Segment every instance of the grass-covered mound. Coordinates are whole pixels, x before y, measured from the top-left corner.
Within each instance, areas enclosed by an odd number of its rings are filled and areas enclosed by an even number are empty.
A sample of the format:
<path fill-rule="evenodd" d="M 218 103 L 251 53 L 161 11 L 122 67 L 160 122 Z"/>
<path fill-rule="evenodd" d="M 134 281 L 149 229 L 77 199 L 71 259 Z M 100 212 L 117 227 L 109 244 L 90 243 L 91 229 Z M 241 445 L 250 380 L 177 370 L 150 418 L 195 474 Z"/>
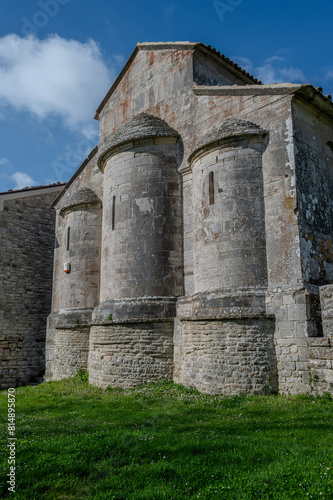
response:
<path fill-rule="evenodd" d="M 36 387 L 25 387 L 16 390 L 16 494 L 7 491 L 6 476 L 8 472 L 7 423 L 7 391 L 0 392 L 0 406 L 3 417 L 1 431 L 1 467 L 2 477 L 0 498 L 14 497 L 18 499 L 113 499 L 146 500 L 199 498 L 204 499 L 278 499 L 333 499 L 333 456 L 332 413 L 333 403 L 330 397 L 296 396 L 258 396 L 230 397 L 203 395 L 172 383 L 160 383 L 129 390 L 110 389 L 105 391 L 89 385 L 83 376 L 57 382 L 44 383 Z"/>

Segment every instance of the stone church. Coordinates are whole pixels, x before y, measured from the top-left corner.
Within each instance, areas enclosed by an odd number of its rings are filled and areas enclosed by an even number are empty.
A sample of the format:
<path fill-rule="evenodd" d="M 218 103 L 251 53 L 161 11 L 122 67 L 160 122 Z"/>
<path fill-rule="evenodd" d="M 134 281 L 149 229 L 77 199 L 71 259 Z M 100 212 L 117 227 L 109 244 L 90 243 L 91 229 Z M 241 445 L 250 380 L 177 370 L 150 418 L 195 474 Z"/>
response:
<path fill-rule="evenodd" d="M 53 201 L 52 207 L 56 213 L 52 308 L 47 320 L 45 380 L 56 380 L 72 375 L 80 368 L 88 370 L 90 383 L 103 387 L 114 386 L 126 387 L 167 378 L 203 392 L 229 394 L 283 392 L 297 393 L 333 391 L 333 106 L 331 98 L 309 84 L 276 84 L 264 85 L 216 50 L 201 43 L 174 42 L 170 43 L 139 43 L 99 107 L 95 117 L 100 123 L 100 142 Z"/>

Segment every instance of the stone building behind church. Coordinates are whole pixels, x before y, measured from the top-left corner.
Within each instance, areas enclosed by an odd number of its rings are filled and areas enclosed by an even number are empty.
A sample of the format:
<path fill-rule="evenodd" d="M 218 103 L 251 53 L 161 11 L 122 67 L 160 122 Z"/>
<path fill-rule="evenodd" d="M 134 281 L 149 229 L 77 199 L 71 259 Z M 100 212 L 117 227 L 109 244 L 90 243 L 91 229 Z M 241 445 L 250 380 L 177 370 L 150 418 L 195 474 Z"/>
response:
<path fill-rule="evenodd" d="M 103 387 L 118 386 L 125 387 L 162 379 L 170 379 L 203 392 L 228 394 L 282 392 L 332 391 L 333 273 L 332 227 L 333 221 L 333 107 L 331 97 L 310 85 L 278 84 L 264 85 L 217 51 L 200 43 L 175 42 L 171 43 L 139 43 L 98 109 L 95 117 L 100 123 L 100 141 L 51 205 L 56 210 L 56 240 L 54 258 L 52 311 L 48 318 L 46 345 L 46 380 L 55 380 L 72 375 L 80 368 L 89 370 L 89 382 Z"/>
<path fill-rule="evenodd" d="M 0 389 L 42 382 L 45 371 L 45 349 L 46 321 L 51 308 L 55 215 L 50 206 L 55 197 L 63 188 L 64 184 L 27 188 L 0 193 Z"/>

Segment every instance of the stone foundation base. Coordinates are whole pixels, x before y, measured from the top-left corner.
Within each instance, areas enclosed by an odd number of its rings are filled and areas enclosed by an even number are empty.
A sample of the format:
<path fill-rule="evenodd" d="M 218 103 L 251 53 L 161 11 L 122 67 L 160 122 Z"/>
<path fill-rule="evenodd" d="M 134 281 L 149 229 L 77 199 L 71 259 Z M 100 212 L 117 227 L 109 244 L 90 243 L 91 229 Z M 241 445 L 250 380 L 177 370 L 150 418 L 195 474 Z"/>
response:
<path fill-rule="evenodd" d="M 82 328 L 64 329 L 55 329 L 54 333 L 53 342 L 52 378 L 44 378 L 47 380 L 59 380 L 76 374 L 79 369 L 87 370 L 87 366 L 89 346 L 89 327 L 80 327 Z"/>
<path fill-rule="evenodd" d="M 221 298 L 216 299 L 220 309 L 227 316 L 216 316 L 220 319 L 202 317 L 206 309 L 198 309 L 198 317 L 194 318 L 190 299 L 179 304 L 177 316 L 173 320 L 156 318 L 151 320 L 114 320 L 101 324 L 95 323 L 89 326 L 79 322 L 82 316 L 67 315 L 70 321 L 59 323 L 59 313 L 49 314 L 46 347 L 46 369 L 45 380 L 59 380 L 73 375 L 81 368 L 89 371 L 90 383 L 103 387 L 129 387 L 161 380 L 173 380 L 188 387 L 192 386 L 205 393 L 240 394 L 267 394 L 272 391 L 295 394 L 310 392 L 321 394 L 333 391 L 333 285 L 327 285 L 320 289 L 321 309 L 317 294 L 302 289 L 278 291 L 265 297 L 269 316 L 263 313 L 249 315 L 245 314 L 232 318 L 231 313 L 221 307 Z M 7 388 L 3 381 L 4 375 L 12 386 L 32 382 L 23 378 L 18 379 L 18 368 L 22 374 L 28 362 L 24 359 L 15 365 L 12 359 L 14 351 L 22 347 L 13 336 L 3 341 L 2 352 L 3 365 L 0 370 L 0 388 Z M 318 317 L 322 318 L 322 325 L 318 325 Z"/>
<path fill-rule="evenodd" d="M 105 388 L 109 386 L 120 387 L 131 387 L 161 380 L 172 380 L 173 366 L 173 322 L 148 322 L 146 323 L 135 323 L 117 324 L 91 327 L 88 368 L 89 372 L 89 383 Z"/>
<path fill-rule="evenodd" d="M 186 320 L 181 322 L 181 335 L 179 349 L 175 367 L 175 382 L 194 387 L 203 393 L 222 393 L 227 395 L 246 394 L 267 394 L 271 391 L 276 391 L 278 387 L 276 361 L 274 342 L 274 320 L 269 318 L 195 321 Z"/>

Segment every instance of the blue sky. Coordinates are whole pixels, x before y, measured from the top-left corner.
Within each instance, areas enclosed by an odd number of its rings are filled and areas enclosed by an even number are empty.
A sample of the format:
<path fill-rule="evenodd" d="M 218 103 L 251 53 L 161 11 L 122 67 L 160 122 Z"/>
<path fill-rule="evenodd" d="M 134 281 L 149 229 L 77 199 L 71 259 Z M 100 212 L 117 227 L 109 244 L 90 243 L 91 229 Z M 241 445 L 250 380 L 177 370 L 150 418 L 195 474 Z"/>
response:
<path fill-rule="evenodd" d="M 212 0 L 158 1 L 56 0 L 2 0 L 0 8 L 0 191 L 68 180 L 98 140 L 98 123 L 94 119 L 94 112 L 137 43 L 148 41 L 199 41 L 211 45 L 266 83 L 279 82 L 308 83 L 323 87 L 325 94 L 333 94 L 333 62 L 332 39 L 333 1 L 285 0 Z"/>

